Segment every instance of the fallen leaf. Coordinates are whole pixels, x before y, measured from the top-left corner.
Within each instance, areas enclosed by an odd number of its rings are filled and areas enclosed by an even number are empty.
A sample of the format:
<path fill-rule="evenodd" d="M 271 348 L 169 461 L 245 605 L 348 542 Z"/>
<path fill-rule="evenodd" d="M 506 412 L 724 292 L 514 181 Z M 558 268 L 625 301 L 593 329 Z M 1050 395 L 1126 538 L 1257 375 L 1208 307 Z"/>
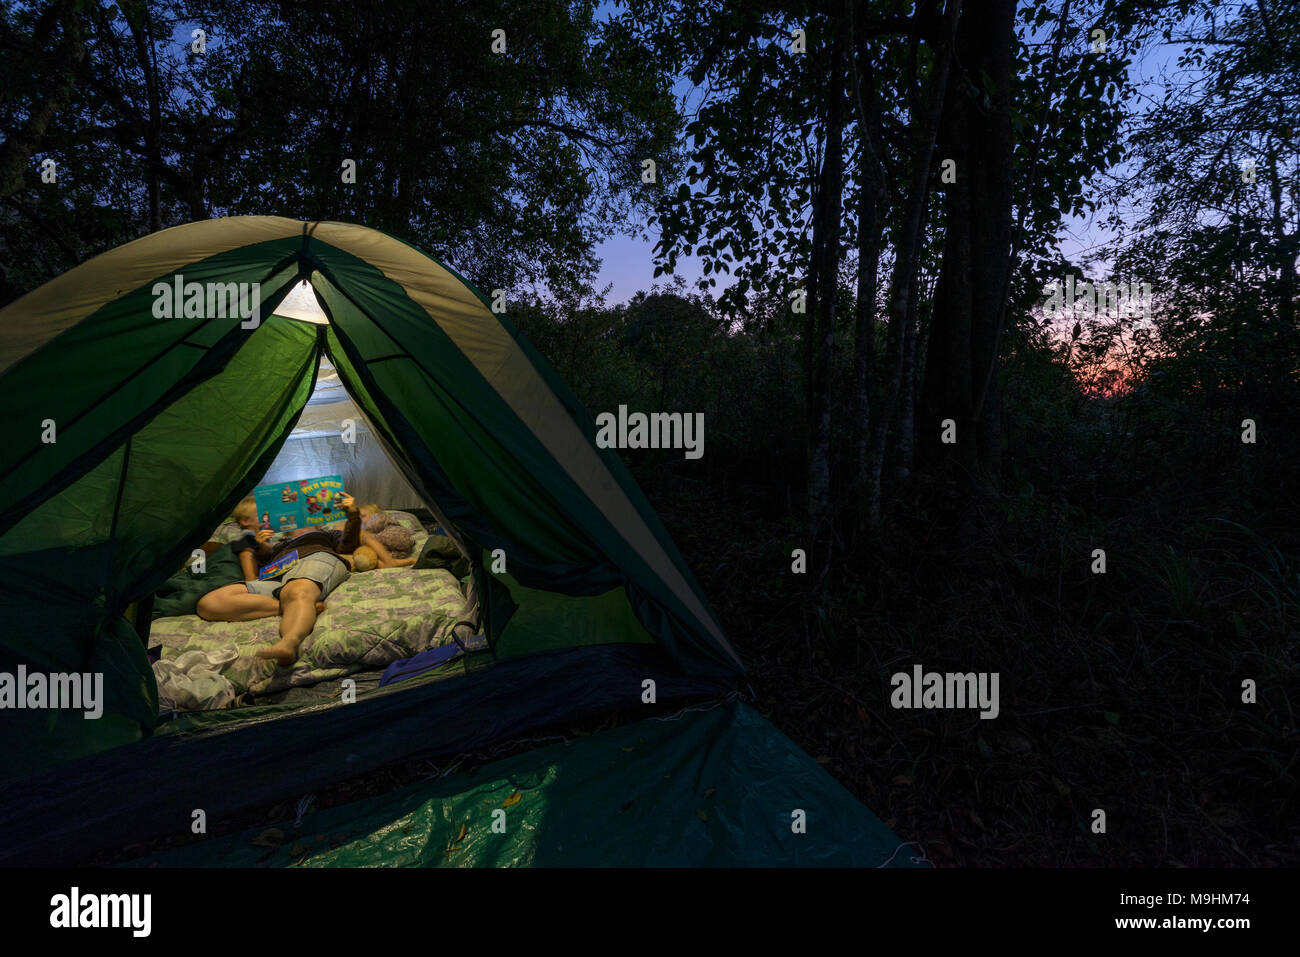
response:
<path fill-rule="evenodd" d="M 708 815 L 704 810 L 700 809 L 697 812 L 697 816 L 701 821 L 708 822 Z"/>
<path fill-rule="evenodd" d="M 1067 785 L 1054 775 L 1051 780 L 1060 796 L 1067 796 L 1070 792 L 1069 786 Z"/>
<path fill-rule="evenodd" d="M 716 792 L 716 788 L 710 788 L 703 794 L 706 799 Z"/>
<path fill-rule="evenodd" d="M 522 796 L 519 792 L 515 792 L 502 803 L 502 807 L 510 807 L 520 802 Z"/>
<path fill-rule="evenodd" d="M 625 752 L 632 752 L 634 747 L 628 746 L 621 749 Z"/>
<path fill-rule="evenodd" d="M 831 756 L 827 755 L 818 756 L 815 760 L 819 764 L 825 765 L 829 763 L 833 760 Z"/>
<path fill-rule="evenodd" d="M 909 786 L 913 784 L 913 778 L 908 775 L 897 775 L 892 780 L 893 784 L 901 786 Z"/>
<path fill-rule="evenodd" d="M 453 843 L 458 843 L 464 839 L 467 834 L 468 829 L 466 824 L 468 823 L 462 822 L 459 832 Z"/>

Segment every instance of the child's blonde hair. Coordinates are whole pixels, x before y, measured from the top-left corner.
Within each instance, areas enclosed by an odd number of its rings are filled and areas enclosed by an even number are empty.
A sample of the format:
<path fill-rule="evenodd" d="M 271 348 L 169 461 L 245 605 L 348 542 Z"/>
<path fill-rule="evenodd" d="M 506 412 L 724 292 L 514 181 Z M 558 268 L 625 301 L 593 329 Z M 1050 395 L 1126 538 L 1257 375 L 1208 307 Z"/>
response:
<path fill-rule="evenodd" d="M 360 505 L 360 513 L 363 518 L 369 517 L 384 511 L 377 504 L 373 503 Z"/>
<path fill-rule="evenodd" d="M 238 522 L 250 519 L 256 520 L 257 516 L 256 502 L 255 497 L 250 495 L 237 503 L 232 512 L 233 518 Z"/>

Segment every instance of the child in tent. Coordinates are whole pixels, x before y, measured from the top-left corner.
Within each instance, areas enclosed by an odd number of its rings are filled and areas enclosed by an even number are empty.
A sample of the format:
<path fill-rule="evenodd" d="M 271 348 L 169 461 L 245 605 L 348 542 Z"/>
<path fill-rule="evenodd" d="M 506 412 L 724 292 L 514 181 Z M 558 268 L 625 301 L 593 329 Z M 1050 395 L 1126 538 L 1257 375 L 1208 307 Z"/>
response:
<path fill-rule="evenodd" d="M 343 530 L 306 530 L 273 546 L 270 530 L 256 530 L 257 514 L 252 496 L 237 504 L 234 515 L 246 534 L 231 546 L 238 556 L 246 580 L 214 590 L 198 600 L 197 615 L 208 621 L 246 621 L 280 614 L 280 640 L 269 648 L 259 649 L 257 656 L 284 666 L 292 665 L 297 659 L 299 645 L 314 628 L 317 616 L 324 608 L 324 599 L 348 578 L 352 570 L 365 571 L 377 566 L 377 556 L 371 549 L 361 547 L 361 517 L 352 496 L 344 494 L 338 500 L 347 511 L 347 522 Z M 279 559 L 296 550 L 299 560 L 281 576 L 263 581 L 257 580 L 257 569 Z"/>
<path fill-rule="evenodd" d="M 362 543 L 375 551 L 381 568 L 412 566 L 418 559 L 412 555 L 414 540 L 411 532 L 394 520 L 376 504 L 361 505 L 362 529 L 361 535 Z"/>
<path fill-rule="evenodd" d="M 253 550 L 269 541 L 274 536 L 268 522 L 259 527 L 256 505 L 254 496 L 248 496 L 237 504 L 233 510 L 233 517 L 243 531 L 242 536 L 231 543 L 231 550 L 239 561 L 245 580 L 257 579 L 257 568 L 253 556 Z"/>
<path fill-rule="evenodd" d="M 372 503 L 360 506 L 362 523 L 361 538 L 362 547 L 374 552 L 375 568 L 382 569 L 413 566 L 417 560 L 412 554 L 414 540 L 410 531 L 391 519 L 378 505 Z M 290 534 L 296 535 L 303 534 L 301 529 Z"/>
<path fill-rule="evenodd" d="M 363 541 L 377 549 L 381 546 L 390 553 L 394 560 L 403 564 L 412 564 L 416 560 L 411 556 L 414 546 L 414 538 L 411 532 L 394 519 L 376 504 L 361 505 Z M 410 562 L 405 561 L 410 556 Z"/>

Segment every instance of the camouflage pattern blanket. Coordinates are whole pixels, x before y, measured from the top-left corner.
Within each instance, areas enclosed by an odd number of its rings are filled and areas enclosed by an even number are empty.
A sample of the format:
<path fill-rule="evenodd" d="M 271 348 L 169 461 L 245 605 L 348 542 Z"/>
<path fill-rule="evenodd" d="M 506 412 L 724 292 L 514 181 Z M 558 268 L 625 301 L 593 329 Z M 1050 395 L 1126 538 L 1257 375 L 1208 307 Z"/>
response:
<path fill-rule="evenodd" d="M 302 643 L 298 662 L 288 669 L 254 657 L 255 650 L 278 641 L 279 617 L 243 622 L 207 622 L 194 615 L 158 618 L 151 624 L 150 641 L 162 644 L 161 663 L 171 663 L 187 652 L 201 651 L 202 656 L 190 655 L 181 666 L 155 666 L 161 710 L 201 710 L 247 694 L 262 695 L 342 677 L 364 670 L 377 669 L 451 641 L 451 631 L 462 612 L 465 600 L 460 582 L 446 570 L 405 567 L 356 573 L 331 593 L 312 633 Z M 186 683 L 184 668 L 197 659 L 205 671 L 204 691 L 197 701 L 191 691 L 201 683 Z M 232 687 L 213 687 L 211 671 L 219 673 Z"/>

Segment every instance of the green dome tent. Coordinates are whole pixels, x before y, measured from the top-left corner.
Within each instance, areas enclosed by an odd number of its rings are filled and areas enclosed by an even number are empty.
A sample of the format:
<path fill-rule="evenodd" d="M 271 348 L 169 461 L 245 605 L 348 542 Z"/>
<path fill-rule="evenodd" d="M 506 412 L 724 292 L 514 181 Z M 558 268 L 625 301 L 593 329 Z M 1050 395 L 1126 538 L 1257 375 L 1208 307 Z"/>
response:
<path fill-rule="evenodd" d="M 103 716 L 93 721 L 72 710 L 0 711 L 2 828 L 8 860 L 73 859 L 106 834 L 139 839 L 172 828 L 196 806 L 214 818 L 418 753 L 457 753 L 542 724 L 638 702 L 650 678 L 660 700 L 723 691 L 743 670 L 682 558 L 616 453 L 596 448 L 594 421 L 545 362 L 483 295 L 449 268 L 397 239 L 361 226 L 257 216 L 211 220 L 164 230 L 98 256 L 0 310 L 0 395 L 9 414 L 9 437 L 0 456 L 0 672 L 103 673 Z M 265 473 L 310 397 L 324 355 L 398 467 L 472 565 L 466 621 L 486 637 L 487 650 L 463 657 L 433 679 L 389 686 L 347 705 L 266 706 L 190 714 L 157 734 L 157 692 L 143 642 L 126 616 L 169 577 Z M 316 324 L 272 313 L 301 279 L 309 282 L 328 321 Z"/>

